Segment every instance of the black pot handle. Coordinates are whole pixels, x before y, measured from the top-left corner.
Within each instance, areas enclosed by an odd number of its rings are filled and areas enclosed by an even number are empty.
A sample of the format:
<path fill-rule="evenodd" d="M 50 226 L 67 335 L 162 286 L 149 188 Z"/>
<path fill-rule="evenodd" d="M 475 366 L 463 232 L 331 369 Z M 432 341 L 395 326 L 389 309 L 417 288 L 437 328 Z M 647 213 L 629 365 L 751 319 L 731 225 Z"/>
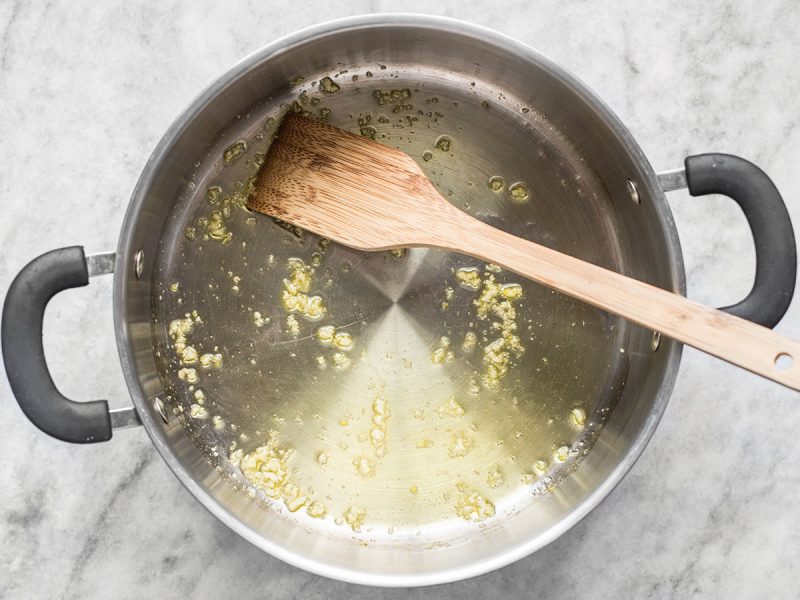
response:
<path fill-rule="evenodd" d="M 786 313 L 794 293 L 797 269 L 797 249 L 792 225 L 785 203 L 773 182 L 760 168 L 748 161 L 736 156 L 718 153 L 689 156 L 685 160 L 685 171 L 688 190 L 692 196 L 722 194 L 734 200 L 741 208 L 747 220 L 754 239 L 756 256 L 756 270 L 753 288 L 744 300 L 721 310 L 770 328 L 774 327 Z"/>
<path fill-rule="evenodd" d="M 60 393 L 53 382 L 45 360 L 42 338 L 43 315 L 47 304 L 55 294 L 68 289 L 87 285 L 89 280 L 87 261 L 82 247 L 74 246 L 50 251 L 33 260 L 20 271 L 9 288 L 3 308 L 1 337 L 3 358 L 8 379 L 14 394 L 23 412 L 39 429 L 60 440 L 77 443 L 89 443 L 110 440 L 112 433 L 112 425 L 107 401 L 74 402 Z"/>

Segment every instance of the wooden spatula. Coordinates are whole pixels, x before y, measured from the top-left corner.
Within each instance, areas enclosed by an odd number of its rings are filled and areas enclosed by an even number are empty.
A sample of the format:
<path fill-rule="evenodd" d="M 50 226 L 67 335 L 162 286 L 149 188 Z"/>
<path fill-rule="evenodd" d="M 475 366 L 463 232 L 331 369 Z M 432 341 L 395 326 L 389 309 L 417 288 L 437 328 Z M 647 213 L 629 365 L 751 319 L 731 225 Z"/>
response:
<path fill-rule="evenodd" d="M 412 158 L 400 151 L 323 123 L 291 113 L 286 116 L 268 153 L 247 207 L 280 219 L 356 249 L 377 251 L 400 247 L 428 246 L 458 252 L 497 264 L 537 282 L 694 347 L 794 389 L 800 391 L 800 344 L 764 327 L 692 301 L 681 296 L 516 237 L 481 222 L 454 207 L 439 194 Z"/>

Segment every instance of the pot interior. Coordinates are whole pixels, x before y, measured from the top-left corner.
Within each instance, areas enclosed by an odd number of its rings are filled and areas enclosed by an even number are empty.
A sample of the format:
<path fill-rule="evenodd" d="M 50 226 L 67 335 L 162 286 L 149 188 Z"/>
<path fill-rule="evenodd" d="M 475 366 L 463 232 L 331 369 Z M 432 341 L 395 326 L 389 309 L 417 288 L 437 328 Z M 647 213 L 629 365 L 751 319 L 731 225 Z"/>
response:
<path fill-rule="evenodd" d="M 563 531 L 598 502 L 634 460 L 659 417 L 674 376 L 679 350 L 666 339 L 654 353 L 649 332 L 505 271 L 464 256 L 420 248 L 370 254 L 351 250 L 244 209 L 248 188 L 283 114 L 294 109 L 401 149 L 417 160 L 444 197 L 469 214 L 511 233 L 669 289 L 681 290 L 680 261 L 667 209 L 639 150 L 610 114 L 569 77 L 527 49 L 468 26 L 411 19 L 395 23 L 353 22 L 301 36 L 249 59 L 200 98 L 165 139 L 137 189 L 121 247 L 125 253 L 146 247 L 146 276 L 138 280 L 124 270 L 121 313 L 136 362 L 134 386 L 151 435 L 177 473 L 212 511 L 250 540 L 282 558 L 327 575 L 376 583 L 440 581 L 486 570 L 536 549 Z M 167 403 L 169 423 L 154 418 L 151 400 L 157 395 Z M 636 182 L 640 203 L 632 201 L 628 180 Z"/>

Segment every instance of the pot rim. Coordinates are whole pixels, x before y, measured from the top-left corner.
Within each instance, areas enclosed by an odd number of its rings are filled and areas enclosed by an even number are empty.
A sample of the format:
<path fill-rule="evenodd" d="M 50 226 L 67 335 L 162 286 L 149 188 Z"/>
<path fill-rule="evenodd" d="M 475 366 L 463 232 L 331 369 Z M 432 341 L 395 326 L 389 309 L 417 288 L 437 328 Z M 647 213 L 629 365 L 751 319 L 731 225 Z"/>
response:
<path fill-rule="evenodd" d="M 527 61 L 538 62 L 558 75 L 579 95 L 591 103 L 625 143 L 647 179 L 642 181 L 654 199 L 654 208 L 663 225 L 668 244 L 670 267 L 679 292 L 685 295 L 685 276 L 679 241 L 671 212 L 651 166 L 632 134 L 606 104 L 588 87 L 568 71 L 530 46 L 489 28 L 453 18 L 413 13 L 379 13 L 337 19 L 308 27 L 278 39 L 243 58 L 209 85 L 184 109 L 167 130 L 150 156 L 135 188 L 124 219 L 117 249 L 117 271 L 114 276 L 113 302 L 116 337 L 121 366 L 136 409 L 147 432 L 162 458 L 185 487 L 208 511 L 243 538 L 269 554 L 294 566 L 319 575 L 351 583 L 387 587 L 408 587 L 441 584 L 474 577 L 506 566 L 539 550 L 565 533 L 587 515 L 614 489 L 633 466 L 652 436 L 665 410 L 676 379 L 682 348 L 680 343 L 671 344 L 666 363 L 664 382 L 654 400 L 648 417 L 634 438 L 628 451 L 604 481 L 566 516 L 536 537 L 480 563 L 471 563 L 442 571 L 419 574 L 381 574 L 334 566 L 316 558 L 299 554 L 264 538 L 239 520 L 209 494 L 184 468 L 167 443 L 161 426 L 146 407 L 147 399 L 134 366 L 134 351 L 127 325 L 123 320 L 126 297 L 126 282 L 130 280 L 133 254 L 133 226 L 153 177 L 183 131 L 215 96 L 257 64 L 276 54 L 314 38 L 348 30 L 387 26 L 401 26 L 453 31 L 494 45 Z"/>

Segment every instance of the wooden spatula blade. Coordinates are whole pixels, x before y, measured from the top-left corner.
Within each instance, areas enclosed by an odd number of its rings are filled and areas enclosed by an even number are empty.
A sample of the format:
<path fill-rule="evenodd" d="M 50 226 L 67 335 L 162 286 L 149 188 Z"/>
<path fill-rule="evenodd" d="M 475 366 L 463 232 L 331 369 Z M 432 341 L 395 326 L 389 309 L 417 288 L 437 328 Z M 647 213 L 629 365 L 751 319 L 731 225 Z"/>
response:
<path fill-rule="evenodd" d="M 434 211 L 442 216 L 451 207 L 438 193 L 415 162 L 403 152 L 321 122 L 290 113 L 285 117 L 269 150 L 248 203 L 248 208 L 281 219 L 343 244 L 363 250 L 379 250 L 412 245 L 430 244 L 430 236 L 421 235 L 419 215 Z"/>

